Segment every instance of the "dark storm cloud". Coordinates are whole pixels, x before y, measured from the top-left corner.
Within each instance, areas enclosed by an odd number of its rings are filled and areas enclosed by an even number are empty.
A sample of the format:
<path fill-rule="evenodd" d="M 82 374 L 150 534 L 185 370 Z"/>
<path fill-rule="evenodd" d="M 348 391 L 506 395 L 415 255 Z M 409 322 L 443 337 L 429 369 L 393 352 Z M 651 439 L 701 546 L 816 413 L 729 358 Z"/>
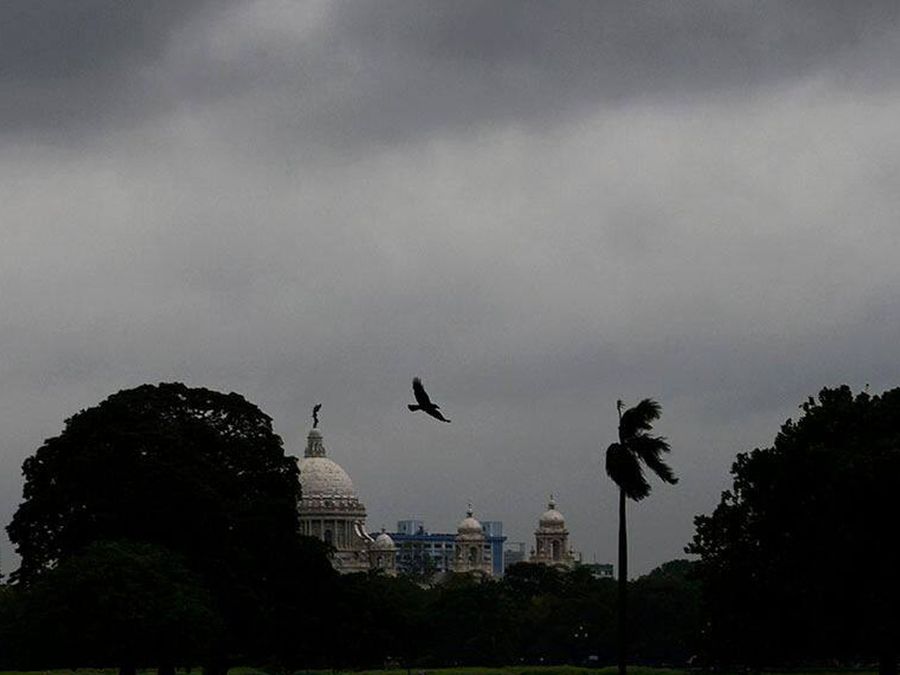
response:
<path fill-rule="evenodd" d="M 634 98 L 689 98 L 712 91 L 741 91 L 826 71 L 856 87 L 895 77 L 897 3 L 890 0 L 847 2 L 687 2 L 594 3 L 576 2 L 432 2 L 326 3 L 297 23 L 280 21 L 286 9 L 278 2 L 238 3 L 181 2 L 125 3 L 103 0 L 74 3 L 17 1 L 1 10 L 0 60 L 4 63 L 2 128 L 64 132 L 100 128 L 167 112 L 188 102 L 212 105 L 229 98 L 249 97 L 251 105 L 240 115 L 265 117 L 275 127 L 289 129 L 294 142 L 340 144 L 396 141 L 437 131 L 454 132 L 513 122 L 542 125 Z"/>
<path fill-rule="evenodd" d="M 392 142 L 433 133 L 470 133 L 482 126 L 516 123 L 547 125 L 636 98 L 687 100 L 710 92 L 745 93 L 753 88 L 826 73 L 856 87 L 896 77 L 889 55 L 898 53 L 894 42 L 898 3 L 886 1 L 854 3 L 795 2 L 706 2 L 675 3 L 658 0 L 638 3 L 448 2 L 335 3 L 313 39 L 274 47 L 265 81 L 298 91 L 301 103 L 285 113 L 293 119 L 304 118 L 309 130 L 337 145 L 359 141 Z"/>
<path fill-rule="evenodd" d="M 161 57 L 174 30 L 195 18 L 214 3 L 209 0 L 159 0 L 147 1 L 95 0 L 7 0 L 0 8 L 0 133 L 35 132 L 57 136 L 80 131 L 112 126 L 155 111 L 158 93 L 144 71 Z"/>
<path fill-rule="evenodd" d="M 899 4 L 891 1 L 877 2 L 672 2 L 657 0 L 650 2 L 561 2 L 347 3 L 337 5 L 332 27 L 335 42 L 357 56 L 345 97 L 331 110 L 329 119 L 342 127 L 383 139 L 402 137 L 440 127 L 463 128 L 474 124 L 519 121 L 541 124 L 554 117 L 584 114 L 586 108 L 615 104 L 632 97 L 674 97 L 686 99 L 713 90 L 738 91 L 795 77 L 809 76 L 829 68 L 844 68 L 863 80 L 894 73 L 887 60 L 872 74 L 869 56 L 853 53 L 862 42 L 866 47 L 896 26 Z"/>
<path fill-rule="evenodd" d="M 636 570 L 681 554 L 694 514 L 712 508 L 736 451 L 768 442 L 799 402 L 825 385 L 870 382 L 874 391 L 897 385 L 897 178 L 900 174 L 897 2 L 843 2 L 399 3 L 258 1 L 250 2 L 18 2 L 1 4 L 0 153 L 0 376 L 0 520 L 7 523 L 21 495 L 20 462 L 73 413 L 125 387 L 169 379 L 243 394 L 271 414 L 290 451 L 301 452 L 311 404 L 321 400 L 328 448 L 353 477 L 376 528 L 403 516 L 424 516 L 434 528 L 451 529 L 471 497 L 480 516 L 502 518 L 513 538 L 527 539 L 549 491 L 556 491 L 582 548 L 610 560 L 615 533 L 615 494 L 602 472 L 601 451 L 616 429 L 615 399 L 660 398 L 681 484 L 660 489 L 634 512 Z M 431 427 L 406 411 L 412 375 L 420 375 L 455 423 Z"/>

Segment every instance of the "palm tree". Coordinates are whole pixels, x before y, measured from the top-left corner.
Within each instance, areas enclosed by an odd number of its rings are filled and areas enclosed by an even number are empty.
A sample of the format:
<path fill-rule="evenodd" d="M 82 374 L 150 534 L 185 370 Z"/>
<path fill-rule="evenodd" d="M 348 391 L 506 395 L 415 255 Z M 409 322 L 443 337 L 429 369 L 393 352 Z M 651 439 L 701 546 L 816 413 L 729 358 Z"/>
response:
<path fill-rule="evenodd" d="M 671 484 L 678 483 L 671 468 L 662 460 L 663 453 L 671 451 L 669 445 L 664 437 L 649 435 L 652 423 L 660 417 L 662 407 L 653 399 L 644 399 L 635 406 L 623 411 L 624 404 L 621 400 L 617 401 L 619 420 L 618 434 L 619 440 L 608 447 L 606 454 L 606 471 L 619 488 L 618 577 L 618 675 L 626 675 L 626 656 L 627 638 L 626 625 L 627 557 L 626 498 L 638 501 L 648 496 L 651 488 L 644 474 L 643 464 L 665 482 Z"/>

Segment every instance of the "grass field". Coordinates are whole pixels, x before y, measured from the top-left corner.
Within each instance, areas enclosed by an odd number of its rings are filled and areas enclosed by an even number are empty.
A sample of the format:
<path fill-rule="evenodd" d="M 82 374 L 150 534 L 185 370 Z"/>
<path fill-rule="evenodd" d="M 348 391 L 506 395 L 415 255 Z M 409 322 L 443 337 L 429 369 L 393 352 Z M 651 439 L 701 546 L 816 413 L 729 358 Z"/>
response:
<path fill-rule="evenodd" d="M 409 671 L 415 675 L 422 673 L 429 675 L 616 675 L 617 670 L 614 666 L 596 669 L 569 666 L 511 666 L 500 668 L 477 667 L 455 668 L 400 669 L 386 669 L 355 671 L 316 670 L 281 673 L 254 668 L 241 667 L 229 669 L 229 675 L 406 675 Z M 28 671 L 0 671 L 0 675 L 117 675 L 117 669 L 80 669 L 74 670 Z M 629 667 L 629 675 L 686 675 L 695 671 L 637 667 Z M 810 670 L 808 675 L 875 675 L 876 671 L 826 671 Z M 807 675 L 799 671 L 783 672 L 769 671 L 765 675 Z M 137 675 L 156 675 L 157 670 L 140 670 Z M 194 669 L 189 675 L 201 675 L 201 669 Z M 177 675 L 188 675 L 187 671 L 179 670 Z M 716 675 L 729 675 L 718 671 Z"/>

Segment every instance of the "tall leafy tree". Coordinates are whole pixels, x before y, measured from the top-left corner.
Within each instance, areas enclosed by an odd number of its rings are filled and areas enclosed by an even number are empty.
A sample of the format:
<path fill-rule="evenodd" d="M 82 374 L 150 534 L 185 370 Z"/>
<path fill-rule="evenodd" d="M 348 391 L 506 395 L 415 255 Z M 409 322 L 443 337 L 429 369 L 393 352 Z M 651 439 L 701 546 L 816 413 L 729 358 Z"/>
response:
<path fill-rule="evenodd" d="M 802 405 L 800 418 L 784 423 L 772 446 L 739 454 L 732 468 L 733 484 L 712 513 L 695 518 L 696 533 L 687 551 L 701 556 L 697 566 L 702 584 L 710 656 L 718 662 L 753 665 L 806 662 L 857 663 L 877 658 L 884 675 L 896 674 L 900 626 L 897 609 L 900 604 L 900 553 L 894 537 L 900 517 L 897 495 L 900 488 L 900 387 L 874 396 L 864 392 L 854 395 L 847 386 L 825 389 Z"/>
<path fill-rule="evenodd" d="M 636 405 L 623 411 L 624 405 L 622 401 L 616 401 L 619 416 L 618 442 L 611 444 L 606 451 L 606 472 L 619 488 L 618 574 L 618 667 L 620 675 L 625 675 L 627 658 L 627 548 L 626 497 L 637 502 L 650 494 L 651 488 L 644 471 L 644 466 L 666 483 L 673 484 L 678 482 L 672 470 L 663 459 L 664 454 L 671 450 L 665 437 L 651 435 L 652 425 L 661 415 L 661 406 L 653 399 L 644 399 Z"/>
<path fill-rule="evenodd" d="M 12 578 L 22 587 L 30 587 L 61 562 L 78 554 L 94 542 L 127 540 L 161 546 L 179 556 L 212 594 L 226 625 L 220 653 L 240 658 L 250 653 L 271 652 L 273 636 L 278 634 L 277 610 L 305 572 L 321 577 L 332 572 L 319 550 L 299 542 L 297 506 L 300 493 L 296 460 L 285 455 L 281 440 L 273 431 L 270 417 L 241 396 L 171 382 L 121 391 L 68 419 L 61 434 L 47 440 L 24 464 L 24 498 L 7 530 L 22 560 Z"/>

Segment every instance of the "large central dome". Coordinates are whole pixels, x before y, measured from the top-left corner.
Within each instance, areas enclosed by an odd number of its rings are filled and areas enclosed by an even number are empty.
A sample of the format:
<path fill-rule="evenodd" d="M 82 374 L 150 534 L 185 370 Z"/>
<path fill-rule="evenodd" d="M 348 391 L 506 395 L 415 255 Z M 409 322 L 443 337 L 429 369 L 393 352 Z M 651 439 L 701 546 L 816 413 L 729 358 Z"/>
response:
<path fill-rule="evenodd" d="M 309 457 L 301 460 L 299 464 L 301 489 L 303 498 L 352 498 L 356 496 L 352 482 L 348 474 L 334 461 L 326 457 Z"/>
<path fill-rule="evenodd" d="M 347 503 L 358 501 L 351 478 L 341 466 L 326 456 L 321 432 L 317 429 L 313 429 L 309 432 L 307 448 L 304 457 L 299 463 L 301 494 L 302 501 L 307 504 L 320 503 L 325 500 Z"/>

